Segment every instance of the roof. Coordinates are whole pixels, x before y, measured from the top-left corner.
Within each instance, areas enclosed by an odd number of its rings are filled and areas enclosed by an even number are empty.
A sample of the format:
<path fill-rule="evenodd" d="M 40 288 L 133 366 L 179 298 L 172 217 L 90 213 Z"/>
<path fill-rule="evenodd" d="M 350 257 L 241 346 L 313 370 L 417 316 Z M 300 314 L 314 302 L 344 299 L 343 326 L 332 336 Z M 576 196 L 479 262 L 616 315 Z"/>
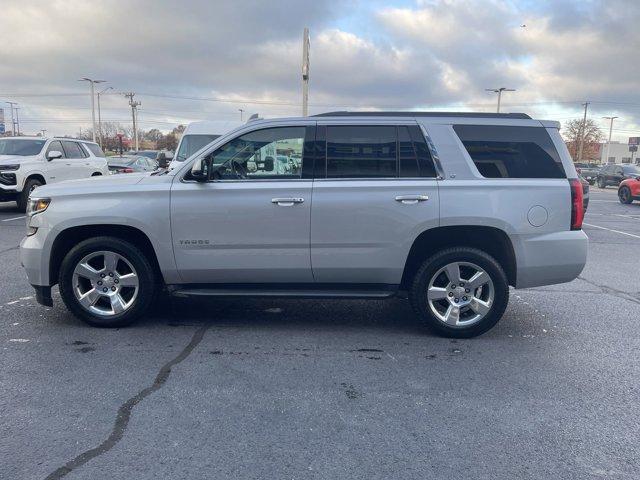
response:
<path fill-rule="evenodd" d="M 312 115 L 315 117 L 456 117 L 479 118 L 514 119 L 531 119 L 530 116 L 524 113 L 497 113 L 475 112 L 443 112 L 421 111 L 339 111 L 335 111 Z"/>

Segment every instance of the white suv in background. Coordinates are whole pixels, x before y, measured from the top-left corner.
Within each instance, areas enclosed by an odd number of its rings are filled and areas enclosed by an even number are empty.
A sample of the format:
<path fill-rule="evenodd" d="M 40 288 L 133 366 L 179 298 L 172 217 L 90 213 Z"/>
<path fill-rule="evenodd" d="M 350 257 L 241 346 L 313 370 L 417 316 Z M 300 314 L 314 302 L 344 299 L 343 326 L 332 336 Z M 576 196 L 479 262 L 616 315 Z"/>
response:
<path fill-rule="evenodd" d="M 19 137 L 0 138 L 0 201 L 16 201 L 19 209 L 25 211 L 29 195 L 37 186 L 69 180 L 110 174 L 104 154 L 98 144 L 91 142 L 69 138 Z"/>

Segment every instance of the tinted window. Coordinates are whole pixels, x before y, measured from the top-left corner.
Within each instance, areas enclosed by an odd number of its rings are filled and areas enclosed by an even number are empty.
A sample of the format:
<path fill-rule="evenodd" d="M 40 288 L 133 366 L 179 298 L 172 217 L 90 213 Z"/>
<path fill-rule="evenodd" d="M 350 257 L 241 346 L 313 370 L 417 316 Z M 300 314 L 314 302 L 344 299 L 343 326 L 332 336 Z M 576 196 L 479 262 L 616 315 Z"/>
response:
<path fill-rule="evenodd" d="M 85 156 L 79 146 L 76 142 L 66 141 L 62 141 L 63 148 L 66 154 L 66 158 L 73 159 L 84 158 Z"/>
<path fill-rule="evenodd" d="M 327 131 L 326 147 L 327 167 L 327 178 L 357 178 L 398 177 L 396 145 L 396 126 L 328 126 Z"/>
<path fill-rule="evenodd" d="M 432 156 L 425 140 L 424 136 L 419 127 L 416 125 L 414 126 L 409 126 L 408 129 L 412 139 L 418 160 L 420 176 L 423 177 L 435 177 L 437 176 Z"/>
<path fill-rule="evenodd" d="M 216 175 L 222 179 L 257 179 L 280 178 L 301 178 L 304 152 L 305 127 L 283 127 L 258 130 L 246 134 L 236 138 L 219 148 L 211 154 L 213 166 L 222 165 L 216 169 Z"/>
<path fill-rule="evenodd" d="M 219 137 L 221 135 L 184 135 L 181 140 L 179 149 L 176 155 L 176 161 L 181 162 L 188 158 L 196 152 Z"/>
<path fill-rule="evenodd" d="M 105 155 L 99 145 L 95 144 L 84 143 L 83 145 L 95 156 L 98 157 L 105 157 Z"/>
<path fill-rule="evenodd" d="M 558 154 L 546 130 L 540 127 L 484 126 L 474 125 L 455 125 L 454 128 L 481 175 L 488 178 L 562 178 L 566 177 Z"/>
<path fill-rule="evenodd" d="M 61 153 L 62 153 L 62 158 L 66 158 L 64 150 L 60 141 L 52 141 L 49 145 L 46 152 L 46 157 L 52 151 L 57 151 Z"/>
<path fill-rule="evenodd" d="M 408 127 L 404 126 L 398 126 L 398 150 L 400 166 L 400 177 L 416 177 L 420 176 L 419 171 L 417 154 L 409 133 Z"/>
<path fill-rule="evenodd" d="M 640 174 L 640 169 L 636 166 L 624 166 L 622 167 L 625 174 L 632 174 L 636 175 Z"/>

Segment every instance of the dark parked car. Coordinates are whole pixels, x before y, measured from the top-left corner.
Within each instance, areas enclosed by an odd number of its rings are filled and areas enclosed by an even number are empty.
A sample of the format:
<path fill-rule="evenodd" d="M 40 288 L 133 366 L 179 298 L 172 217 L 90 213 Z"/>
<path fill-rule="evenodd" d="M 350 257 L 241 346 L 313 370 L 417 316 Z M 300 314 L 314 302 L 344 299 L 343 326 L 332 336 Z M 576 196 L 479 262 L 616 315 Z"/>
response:
<path fill-rule="evenodd" d="M 579 178 L 582 185 L 583 191 L 583 208 L 585 213 L 586 213 L 589 202 L 589 193 L 590 183 L 581 175 L 579 175 Z"/>
<path fill-rule="evenodd" d="M 575 167 L 578 173 L 592 186 L 595 182 L 598 174 L 601 168 L 601 165 L 594 163 L 575 163 Z"/>
<path fill-rule="evenodd" d="M 155 171 L 158 167 L 157 161 L 140 155 L 122 155 L 124 156 L 109 157 L 107 160 L 109 171 L 113 174 L 124 173 L 147 172 Z"/>
<path fill-rule="evenodd" d="M 173 152 L 164 150 L 143 150 L 139 151 L 130 152 L 131 155 L 137 155 L 146 157 L 153 160 L 157 161 L 159 168 L 167 168 L 170 162 L 173 158 Z"/>
<path fill-rule="evenodd" d="M 640 177 L 640 168 L 634 165 L 628 165 L 610 164 L 604 166 L 597 175 L 597 183 L 598 187 L 603 188 L 610 185 L 617 186 L 624 180 L 630 178 L 636 178 Z"/>

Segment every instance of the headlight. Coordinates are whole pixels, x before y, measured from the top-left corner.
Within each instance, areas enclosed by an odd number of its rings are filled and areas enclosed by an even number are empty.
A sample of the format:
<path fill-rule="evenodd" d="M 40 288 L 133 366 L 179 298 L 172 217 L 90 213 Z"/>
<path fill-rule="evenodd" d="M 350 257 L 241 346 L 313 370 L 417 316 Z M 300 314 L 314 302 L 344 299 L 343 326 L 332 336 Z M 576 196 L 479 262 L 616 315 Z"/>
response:
<path fill-rule="evenodd" d="M 27 212 L 27 216 L 32 216 L 39 213 L 45 211 L 48 207 L 52 199 L 46 198 L 33 198 L 29 198 L 26 214 Z"/>
<path fill-rule="evenodd" d="M 14 171 L 19 169 L 20 168 L 20 164 L 8 164 L 6 165 L 0 165 L 0 171 Z"/>

